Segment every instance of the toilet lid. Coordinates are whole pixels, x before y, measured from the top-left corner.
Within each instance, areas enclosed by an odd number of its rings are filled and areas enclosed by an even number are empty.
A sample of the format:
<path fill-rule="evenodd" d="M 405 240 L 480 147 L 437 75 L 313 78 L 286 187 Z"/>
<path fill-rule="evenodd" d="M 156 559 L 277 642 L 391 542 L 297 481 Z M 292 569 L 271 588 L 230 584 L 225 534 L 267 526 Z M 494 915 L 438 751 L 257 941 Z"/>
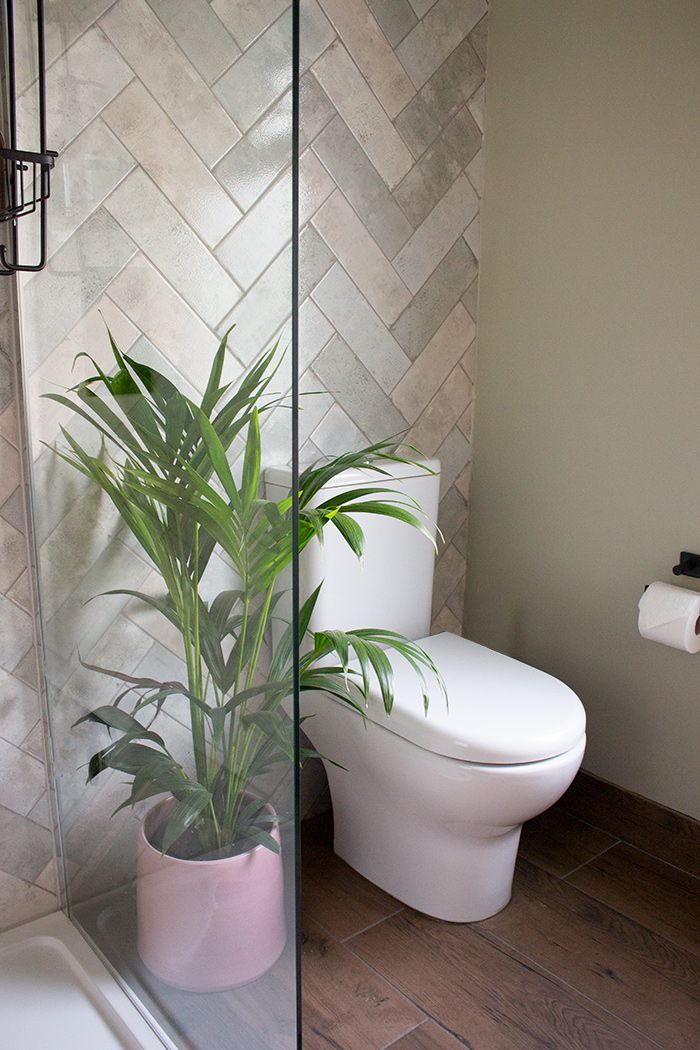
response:
<path fill-rule="evenodd" d="M 444 679 L 450 706 L 445 705 L 433 674 L 426 675 L 431 703 L 426 716 L 415 672 L 401 657 L 389 653 L 395 677 L 395 699 L 391 716 L 386 715 L 376 682 L 367 714 L 371 720 L 423 748 L 447 757 L 485 764 L 516 764 L 544 760 L 566 752 L 579 742 L 586 729 L 585 711 L 576 694 L 561 681 L 544 672 L 456 635 L 443 633 L 418 642 L 430 656 Z"/>

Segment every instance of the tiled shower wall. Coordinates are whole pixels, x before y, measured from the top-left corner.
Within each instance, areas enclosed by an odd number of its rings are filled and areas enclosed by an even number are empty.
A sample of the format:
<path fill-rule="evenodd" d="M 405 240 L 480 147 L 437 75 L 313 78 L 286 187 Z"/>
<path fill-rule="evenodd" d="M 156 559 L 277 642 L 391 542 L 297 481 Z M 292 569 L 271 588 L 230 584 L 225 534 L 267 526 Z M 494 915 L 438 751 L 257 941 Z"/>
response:
<path fill-rule="evenodd" d="M 54 848 L 47 792 L 43 728 L 37 678 L 37 667 L 33 627 L 33 600 L 28 561 L 21 418 L 17 380 L 15 322 L 8 298 L 14 294 L 14 282 L 5 277 L 0 285 L 0 930 L 55 910 L 57 903 L 53 858 Z"/>
<path fill-rule="evenodd" d="M 49 144 L 60 151 L 50 212 L 50 264 L 23 285 L 24 344 L 35 481 L 43 506 L 38 522 L 52 686 L 62 694 L 55 719 L 63 763 L 76 771 L 89 753 L 85 734 L 70 730 L 71 721 L 95 702 L 96 677 L 77 664 L 77 645 L 84 660 L 144 674 L 178 675 L 177 644 L 139 608 L 116 597 L 83 608 L 84 599 L 105 588 L 150 586 L 149 569 L 93 492 L 64 471 L 42 443 L 55 441 L 61 422 L 82 437 L 79 423 L 38 395 L 72 384 L 74 354 L 85 349 L 107 364 L 104 320 L 122 346 L 176 375 L 186 391 L 200 390 L 220 331 L 235 320 L 231 376 L 280 333 L 287 338 L 289 307 L 290 17 L 286 0 L 80 0 L 55 0 L 47 9 Z M 435 585 L 435 628 L 460 630 L 469 474 L 486 24 L 483 0 L 302 0 L 301 389 L 306 391 L 300 425 L 305 460 L 407 431 L 411 441 L 444 464 L 440 522 L 445 538 Z M 83 894 L 98 892 L 132 865 L 117 822 L 106 820 L 121 795 L 109 781 L 86 793 L 81 771 L 64 788 L 64 825 L 73 882 Z M 289 417 L 281 410 L 266 423 L 267 461 L 289 457 Z M 21 125 L 30 128 L 31 97 L 28 90 L 20 105 Z M 20 840 L 12 833 L 3 840 L 3 858 L 17 854 Z M 95 838 L 96 813 L 107 833 Z M 32 80 L 28 58 L 21 88 Z M 12 646 L 9 661 L 25 656 Z"/>
<path fill-rule="evenodd" d="M 302 127 L 323 170 L 322 190 L 306 208 L 316 208 L 306 232 L 325 251 L 324 276 L 310 291 L 310 309 L 324 327 L 324 345 L 302 378 L 302 389 L 324 390 L 301 413 L 302 457 L 311 458 L 407 432 L 407 440 L 429 456 L 438 456 L 443 467 L 439 524 L 445 539 L 437 566 L 432 629 L 461 632 L 465 563 L 466 521 L 470 471 L 481 182 L 487 3 L 477 0 L 319 0 L 336 34 L 302 81 Z"/>

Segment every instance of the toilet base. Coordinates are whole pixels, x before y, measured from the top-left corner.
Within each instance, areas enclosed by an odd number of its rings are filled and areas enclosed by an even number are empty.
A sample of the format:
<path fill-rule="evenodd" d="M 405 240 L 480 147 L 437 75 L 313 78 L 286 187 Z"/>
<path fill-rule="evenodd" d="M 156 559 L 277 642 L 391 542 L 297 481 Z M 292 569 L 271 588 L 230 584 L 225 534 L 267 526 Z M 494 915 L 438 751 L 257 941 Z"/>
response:
<path fill-rule="evenodd" d="M 334 851 L 360 874 L 407 906 L 435 918 L 454 923 L 467 923 L 483 920 L 502 910 L 510 901 L 521 826 L 508 829 L 476 829 L 474 837 L 454 839 L 448 835 L 423 831 L 425 839 L 420 851 L 402 837 L 400 828 L 365 823 L 361 826 L 338 813 L 335 819 L 338 830 L 335 834 Z M 433 857 L 441 858 L 437 865 L 430 864 Z"/>
<path fill-rule="evenodd" d="M 313 692 L 305 697 L 305 714 L 319 714 L 304 724 L 315 748 L 345 768 L 325 762 L 333 804 L 336 853 L 359 873 L 408 906 L 433 917 L 456 923 L 480 921 L 503 909 L 509 902 L 522 824 L 548 809 L 566 790 L 580 766 L 585 747 L 585 736 L 567 753 L 538 762 L 498 766 L 464 762 L 429 752 L 369 721 L 365 725 L 356 714 L 331 700 L 322 705 Z"/>

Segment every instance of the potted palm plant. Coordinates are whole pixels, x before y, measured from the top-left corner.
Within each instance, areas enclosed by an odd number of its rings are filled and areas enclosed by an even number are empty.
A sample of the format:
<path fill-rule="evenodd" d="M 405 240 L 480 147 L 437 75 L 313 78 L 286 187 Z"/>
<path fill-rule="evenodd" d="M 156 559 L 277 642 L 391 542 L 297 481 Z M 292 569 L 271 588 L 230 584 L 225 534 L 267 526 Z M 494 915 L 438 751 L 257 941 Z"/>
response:
<path fill-rule="evenodd" d="M 276 346 L 260 357 L 235 385 L 221 382 L 228 341 L 225 336 L 214 358 L 206 389 L 198 404 L 185 396 L 164 375 L 120 352 L 110 335 L 116 369 L 109 375 L 100 369 L 65 394 L 46 395 L 87 419 L 102 438 L 102 451 L 93 456 L 64 428 L 60 457 L 102 489 L 161 576 L 164 596 L 127 590 L 107 592 L 131 596 L 148 605 L 178 630 L 187 673 L 185 681 L 155 681 L 96 666 L 92 669 L 121 683 L 115 698 L 79 719 L 105 727 L 110 737 L 88 762 L 88 782 L 110 769 L 126 774 L 130 789 L 120 808 L 158 798 L 141 824 L 137 887 L 138 941 L 141 959 L 163 981 L 192 990 L 224 989 L 246 983 L 270 968 L 285 945 L 279 817 L 255 782 L 276 763 L 294 761 L 294 727 L 284 708 L 292 692 L 295 643 L 299 643 L 299 690 L 321 690 L 352 705 L 363 718 L 373 676 L 388 713 L 392 707 L 393 681 L 387 648 L 407 659 L 423 683 L 427 670 L 441 680 L 428 654 L 405 637 L 378 630 L 307 632 L 318 591 L 298 611 L 298 640 L 287 623 L 263 670 L 263 655 L 280 594 L 280 578 L 293 559 L 292 495 L 279 502 L 261 498 L 261 417 L 281 401 L 270 392 L 279 358 Z M 388 460 L 411 463 L 385 442 L 311 466 L 299 476 L 298 551 L 329 528 L 336 528 L 357 556 L 362 557 L 363 533 L 357 518 L 365 513 L 387 515 L 431 536 L 418 508 L 380 483 Z M 161 732 L 158 717 L 175 696 L 189 703 L 190 760 L 176 760 Z M 227 556 L 235 570 L 237 585 L 206 602 L 201 593 L 201 579 L 215 551 Z M 334 491 L 332 501 L 318 495 L 331 479 L 352 467 L 364 468 L 379 481 L 362 490 Z M 229 461 L 234 439 L 243 447 L 241 469 L 236 478 Z"/>

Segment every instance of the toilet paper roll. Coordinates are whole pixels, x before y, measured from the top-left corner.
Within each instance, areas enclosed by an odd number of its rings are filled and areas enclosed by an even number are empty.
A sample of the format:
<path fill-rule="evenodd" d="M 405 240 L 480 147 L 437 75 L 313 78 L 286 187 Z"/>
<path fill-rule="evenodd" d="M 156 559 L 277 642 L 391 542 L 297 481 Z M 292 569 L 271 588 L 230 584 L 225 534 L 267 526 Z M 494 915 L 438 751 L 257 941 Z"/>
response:
<path fill-rule="evenodd" d="M 639 601 L 639 631 L 642 637 L 691 653 L 700 653 L 700 593 L 695 591 L 657 581 L 649 585 Z"/>

